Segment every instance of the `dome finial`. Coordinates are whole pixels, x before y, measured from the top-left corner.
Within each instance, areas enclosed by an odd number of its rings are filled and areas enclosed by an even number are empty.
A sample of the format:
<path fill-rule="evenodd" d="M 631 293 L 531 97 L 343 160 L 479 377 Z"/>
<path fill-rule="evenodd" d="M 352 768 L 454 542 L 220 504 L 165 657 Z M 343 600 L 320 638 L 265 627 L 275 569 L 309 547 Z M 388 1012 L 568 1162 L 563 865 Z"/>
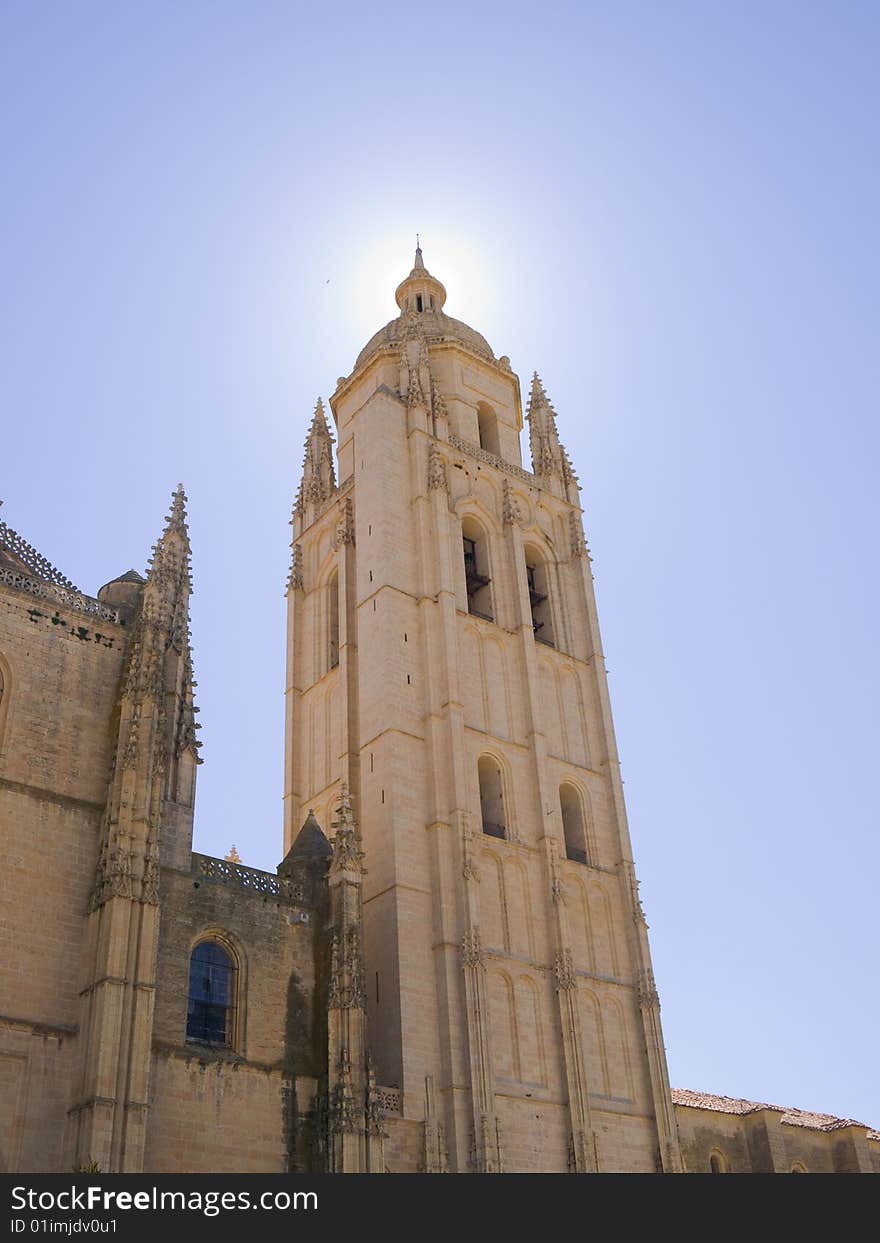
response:
<path fill-rule="evenodd" d="M 413 271 L 424 271 L 425 269 L 420 243 L 419 235 L 417 232 L 416 239 L 416 247 L 414 267 Z"/>

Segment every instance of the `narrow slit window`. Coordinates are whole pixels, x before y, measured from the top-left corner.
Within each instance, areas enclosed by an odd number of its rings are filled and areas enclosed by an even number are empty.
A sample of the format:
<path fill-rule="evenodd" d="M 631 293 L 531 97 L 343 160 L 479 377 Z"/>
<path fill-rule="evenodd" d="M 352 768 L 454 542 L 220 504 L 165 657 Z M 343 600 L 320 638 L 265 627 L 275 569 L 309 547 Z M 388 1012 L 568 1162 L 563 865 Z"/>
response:
<path fill-rule="evenodd" d="M 489 756 L 484 756 L 479 759 L 478 768 L 482 829 L 483 833 L 489 836 L 505 840 L 508 836 L 506 821 L 501 770 L 496 760 Z"/>
<path fill-rule="evenodd" d="M 328 668 L 331 669 L 339 665 L 339 590 L 338 575 L 334 574 L 328 589 Z"/>
<path fill-rule="evenodd" d="M 490 406 L 481 402 L 477 408 L 478 437 L 480 447 L 497 457 L 501 457 L 497 416 Z"/>
<path fill-rule="evenodd" d="M 565 783 L 560 788 L 560 802 L 566 854 L 567 858 L 577 863 L 588 864 L 587 841 L 583 804 L 579 793 L 572 785 Z"/>
<path fill-rule="evenodd" d="M 529 550 L 526 554 L 526 570 L 532 626 L 536 640 L 550 646 L 556 646 L 554 636 L 549 596 L 548 579 L 546 564 L 540 556 Z"/>
<path fill-rule="evenodd" d="M 466 520 L 462 528 L 462 548 L 468 613 L 493 622 L 494 617 L 486 542 L 482 529 L 474 522 Z"/>

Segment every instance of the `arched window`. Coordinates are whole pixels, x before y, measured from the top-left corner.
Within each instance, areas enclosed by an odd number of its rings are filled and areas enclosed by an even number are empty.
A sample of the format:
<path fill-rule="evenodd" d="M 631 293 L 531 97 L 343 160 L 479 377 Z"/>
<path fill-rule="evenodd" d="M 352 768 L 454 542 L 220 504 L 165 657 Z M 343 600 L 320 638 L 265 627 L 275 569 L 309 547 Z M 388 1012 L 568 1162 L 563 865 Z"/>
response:
<path fill-rule="evenodd" d="M 488 620 L 494 620 L 488 563 L 487 542 L 483 530 L 474 520 L 466 518 L 462 525 L 462 542 L 468 612 Z"/>
<path fill-rule="evenodd" d="M 566 853 L 567 858 L 582 864 L 588 864 L 586 829 L 583 805 L 579 792 L 574 786 L 566 783 L 561 785 L 559 793 Z"/>
<path fill-rule="evenodd" d="M 555 646 L 549 596 L 549 587 L 546 563 L 543 557 L 534 549 L 527 548 L 525 552 L 527 578 L 533 631 L 537 640 L 550 646 Z"/>
<path fill-rule="evenodd" d="M 729 1166 L 726 1158 L 722 1152 L 716 1150 L 710 1154 L 709 1167 L 709 1172 L 713 1174 L 724 1174 L 729 1172 Z"/>
<path fill-rule="evenodd" d="M 497 416 L 490 406 L 482 402 L 477 405 L 478 432 L 480 447 L 496 456 L 500 456 L 500 447 Z"/>
<path fill-rule="evenodd" d="M 504 805 L 502 776 L 500 768 L 496 760 L 490 756 L 481 756 L 478 763 L 482 828 L 483 834 L 502 839 L 507 837 L 506 819 Z"/>
<path fill-rule="evenodd" d="M 338 573 L 334 573 L 329 583 L 327 594 L 328 622 L 328 669 L 335 668 L 339 663 L 339 590 Z"/>
<path fill-rule="evenodd" d="M 235 1002 L 236 966 L 230 952 L 218 942 L 208 940 L 198 944 L 191 954 L 186 1035 L 187 1040 L 219 1046 L 231 1046 L 233 1042 Z"/>
<path fill-rule="evenodd" d="M 5 719 L 8 712 L 12 686 L 11 677 L 8 666 L 4 669 L 5 661 L 0 653 L 0 746 L 2 746 L 5 726 Z"/>

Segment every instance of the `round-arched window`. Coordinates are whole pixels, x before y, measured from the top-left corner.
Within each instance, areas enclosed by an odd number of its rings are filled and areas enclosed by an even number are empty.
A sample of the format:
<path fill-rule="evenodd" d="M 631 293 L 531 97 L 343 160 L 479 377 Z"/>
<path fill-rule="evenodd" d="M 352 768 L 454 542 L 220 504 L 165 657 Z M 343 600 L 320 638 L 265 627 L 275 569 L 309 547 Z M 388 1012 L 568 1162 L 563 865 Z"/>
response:
<path fill-rule="evenodd" d="M 229 950 L 217 942 L 208 940 L 198 944 L 191 954 L 190 965 L 186 1040 L 220 1046 L 230 1046 L 233 1039 L 236 967 Z"/>

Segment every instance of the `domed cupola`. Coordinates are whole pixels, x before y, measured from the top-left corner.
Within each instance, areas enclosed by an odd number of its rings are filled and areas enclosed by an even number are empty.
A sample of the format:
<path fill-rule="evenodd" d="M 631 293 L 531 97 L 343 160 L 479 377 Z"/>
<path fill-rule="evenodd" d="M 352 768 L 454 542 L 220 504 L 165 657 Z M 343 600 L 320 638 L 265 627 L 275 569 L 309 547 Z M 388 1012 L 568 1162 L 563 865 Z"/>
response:
<path fill-rule="evenodd" d="M 426 313 L 440 311 L 445 303 L 447 295 L 446 290 L 442 283 L 431 275 L 425 267 L 420 246 L 417 244 L 414 266 L 407 278 L 399 285 L 395 293 L 396 301 L 402 312 L 409 311 L 419 313 Z"/>
<path fill-rule="evenodd" d="M 398 346 L 415 327 L 429 345 L 445 341 L 457 341 L 480 357 L 493 362 L 497 361 L 489 344 L 482 335 L 467 325 L 445 314 L 443 310 L 447 295 L 444 285 L 429 273 L 424 264 L 421 248 L 417 245 L 414 265 L 410 273 L 398 286 L 395 295 L 400 314 L 372 337 L 358 355 L 354 369 L 355 373 L 378 352 L 391 346 Z"/>

